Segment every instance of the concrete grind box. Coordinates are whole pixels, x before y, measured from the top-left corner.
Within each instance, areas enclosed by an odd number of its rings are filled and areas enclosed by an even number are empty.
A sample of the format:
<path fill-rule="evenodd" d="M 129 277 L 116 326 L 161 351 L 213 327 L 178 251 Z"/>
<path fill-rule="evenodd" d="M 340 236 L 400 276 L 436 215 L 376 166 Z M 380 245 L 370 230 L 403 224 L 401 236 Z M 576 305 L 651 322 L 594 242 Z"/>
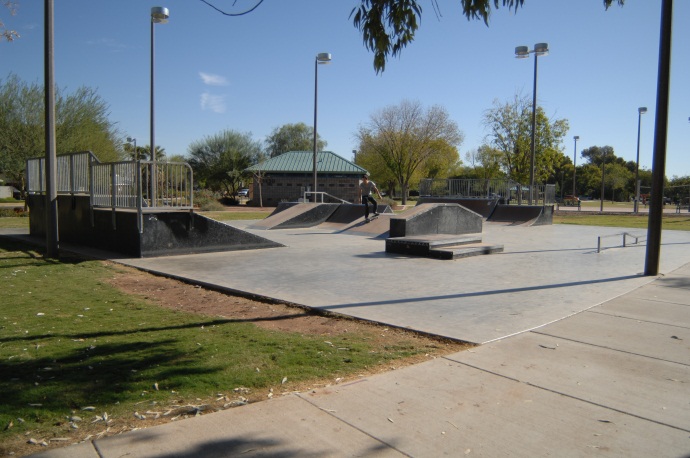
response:
<path fill-rule="evenodd" d="M 402 237 L 435 234 L 473 234 L 482 232 L 482 216 L 460 205 L 456 204 L 429 203 L 417 205 L 410 214 L 402 218 L 390 218 L 390 237 Z"/>

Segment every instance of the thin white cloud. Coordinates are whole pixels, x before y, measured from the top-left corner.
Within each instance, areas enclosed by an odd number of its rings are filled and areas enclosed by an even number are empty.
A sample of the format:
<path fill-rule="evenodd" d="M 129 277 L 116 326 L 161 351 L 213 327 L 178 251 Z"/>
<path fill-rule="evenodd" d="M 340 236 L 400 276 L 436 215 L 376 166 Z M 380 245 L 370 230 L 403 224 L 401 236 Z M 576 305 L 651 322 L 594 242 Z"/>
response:
<path fill-rule="evenodd" d="M 212 74 L 201 72 L 199 72 L 199 76 L 200 76 L 204 84 L 211 86 L 224 86 L 228 85 L 228 81 L 224 76 Z"/>
<path fill-rule="evenodd" d="M 227 107 L 225 102 L 226 96 L 224 95 L 216 95 L 205 92 L 200 95 L 200 104 L 202 110 L 209 110 L 215 113 L 219 113 L 220 114 L 225 113 Z"/>

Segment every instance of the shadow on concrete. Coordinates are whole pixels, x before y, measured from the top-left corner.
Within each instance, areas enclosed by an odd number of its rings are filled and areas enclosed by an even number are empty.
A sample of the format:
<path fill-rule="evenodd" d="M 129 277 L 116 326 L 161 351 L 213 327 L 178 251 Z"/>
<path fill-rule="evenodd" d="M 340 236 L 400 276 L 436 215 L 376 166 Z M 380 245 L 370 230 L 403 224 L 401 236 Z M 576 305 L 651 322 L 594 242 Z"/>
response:
<path fill-rule="evenodd" d="M 333 456 L 335 449 L 317 451 L 310 447 L 306 449 L 301 449 L 294 442 L 276 438 L 269 438 L 234 437 L 220 440 L 211 440 L 204 442 L 198 442 L 186 449 L 171 452 L 147 455 L 159 458 L 224 458 L 234 456 L 259 456 L 268 458 L 317 457 Z M 118 449 L 135 446 L 139 443 L 144 444 L 151 442 L 155 443 L 165 438 L 151 429 L 140 431 L 135 435 L 131 435 L 107 438 L 94 441 L 94 445 L 100 456 L 108 456 L 108 441 L 116 440 Z M 359 456 L 374 456 L 391 449 L 386 444 L 380 443 L 360 451 Z"/>
<path fill-rule="evenodd" d="M 368 306 L 387 305 L 401 303 L 424 302 L 429 302 L 439 300 L 457 299 L 516 293 L 541 290 L 564 288 L 622 281 L 639 278 L 642 275 L 626 275 L 628 276 L 613 277 L 609 278 L 548 285 L 541 285 L 529 287 L 516 288 L 512 288 L 497 290 L 434 296 L 389 300 L 364 302 L 345 304 L 323 306 L 318 308 L 324 310 L 335 310 L 344 308 Z"/>

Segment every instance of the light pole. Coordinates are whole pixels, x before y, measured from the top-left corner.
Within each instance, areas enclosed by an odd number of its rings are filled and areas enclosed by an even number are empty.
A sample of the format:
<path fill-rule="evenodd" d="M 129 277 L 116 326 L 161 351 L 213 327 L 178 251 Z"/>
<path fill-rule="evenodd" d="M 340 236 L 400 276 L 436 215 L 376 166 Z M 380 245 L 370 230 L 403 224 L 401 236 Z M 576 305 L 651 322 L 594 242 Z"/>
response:
<path fill-rule="evenodd" d="M 132 143 L 133 143 L 134 147 L 134 155 L 133 157 L 136 162 L 139 158 L 137 150 L 137 146 L 136 142 L 137 142 L 136 138 L 128 137 L 126 138 L 127 142 Z"/>
<path fill-rule="evenodd" d="M 573 161 L 574 165 L 573 178 L 573 189 L 572 193 L 573 197 L 577 197 L 576 188 L 576 167 L 577 145 L 577 141 L 579 140 L 579 136 L 575 136 L 573 137 L 574 141 L 574 157 Z"/>
<path fill-rule="evenodd" d="M 638 213 L 639 205 L 640 193 L 639 170 L 640 141 L 641 115 L 647 112 L 647 107 L 638 107 L 638 121 L 637 144 L 636 164 L 635 177 L 635 192 L 634 213 Z"/>
<path fill-rule="evenodd" d="M 168 22 L 169 14 L 169 9 L 162 7 L 151 7 L 151 27 L 150 31 L 151 37 L 151 47 L 150 52 L 151 56 L 150 63 L 150 149 L 151 169 L 150 184 L 151 190 L 150 197 L 152 206 L 155 206 L 156 195 L 155 194 L 156 173 L 155 132 L 154 86 L 155 75 L 154 66 L 155 61 L 154 42 L 154 24 L 159 23 L 163 24 Z"/>
<path fill-rule="evenodd" d="M 530 53 L 534 53 L 534 72 L 533 95 L 532 114 L 531 137 L 531 149 L 530 172 L 530 183 L 529 204 L 531 205 L 533 201 L 533 191 L 535 183 L 535 142 L 536 120 L 537 79 L 538 60 L 538 56 L 547 55 L 549 51 L 548 43 L 536 43 L 533 50 L 529 50 L 527 46 L 519 46 L 515 48 L 515 54 L 516 58 L 528 58 Z"/>
<path fill-rule="evenodd" d="M 317 115 L 318 83 L 318 65 L 323 65 L 331 63 L 332 57 L 330 53 L 318 53 L 315 58 L 315 76 L 314 99 L 314 116 L 313 149 L 313 193 L 316 193 L 318 189 L 317 186 Z M 312 194 L 314 200 L 312 201 L 316 202 L 316 194 Z"/>

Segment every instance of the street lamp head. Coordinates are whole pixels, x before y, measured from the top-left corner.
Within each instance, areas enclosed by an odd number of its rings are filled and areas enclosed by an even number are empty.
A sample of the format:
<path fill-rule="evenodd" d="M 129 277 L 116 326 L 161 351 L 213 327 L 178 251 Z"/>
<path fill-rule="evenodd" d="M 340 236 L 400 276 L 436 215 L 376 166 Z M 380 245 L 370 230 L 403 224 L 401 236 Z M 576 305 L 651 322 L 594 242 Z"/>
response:
<path fill-rule="evenodd" d="M 131 137 L 127 137 L 126 140 L 128 142 L 133 142 L 137 139 L 135 139 Z"/>
<path fill-rule="evenodd" d="M 328 64 L 330 63 L 332 59 L 332 55 L 329 53 L 320 53 L 316 55 L 316 60 L 318 64 Z"/>
<path fill-rule="evenodd" d="M 575 141 L 579 140 L 580 137 L 576 135 L 576 136 L 573 137 Z"/>
<path fill-rule="evenodd" d="M 647 107 L 640 107 L 639 106 L 638 111 L 639 114 L 643 114 L 647 112 Z"/>
<path fill-rule="evenodd" d="M 537 56 L 547 55 L 549 51 L 548 43 L 538 43 L 534 45 L 534 52 L 535 52 Z"/>
<path fill-rule="evenodd" d="M 167 23 L 169 16 L 169 10 L 164 7 L 151 7 L 151 18 L 153 23 Z"/>
<path fill-rule="evenodd" d="M 529 50 L 527 46 L 517 46 L 515 49 L 515 57 L 518 58 L 525 58 L 529 57 Z"/>

